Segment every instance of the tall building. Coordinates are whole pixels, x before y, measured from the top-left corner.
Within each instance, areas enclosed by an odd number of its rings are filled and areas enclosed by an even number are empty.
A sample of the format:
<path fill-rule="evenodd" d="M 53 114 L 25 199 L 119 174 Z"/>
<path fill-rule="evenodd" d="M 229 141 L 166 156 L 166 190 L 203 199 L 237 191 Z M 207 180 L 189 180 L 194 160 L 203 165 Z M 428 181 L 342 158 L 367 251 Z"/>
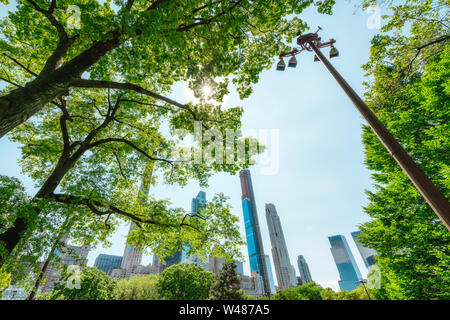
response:
<path fill-rule="evenodd" d="M 362 279 L 361 274 L 346 240 L 343 235 L 336 235 L 328 237 L 329 241 L 331 245 L 331 251 L 339 273 L 340 275 L 339 285 L 342 290 L 347 291 L 351 291 L 357 288 L 360 283 L 356 283 Z"/>
<path fill-rule="evenodd" d="M 191 204 L 191 212 L 195 214 L 196 213 L 198 213 L 199 209 L 200 206 L 205 204 L 206 202 L 206 193 L 203 191 L 199 191 L 199 192 L 196 197 L 192 199 Z"/>
<path fill-rule="evenodd" d="M 243 263 L 239 261 L 238 261 L 234 262 L 234 263 L 236 267 L 237 274 L 240 276 L 243 276 L 244 274 L 243 267 Z"/>
<path fill-rule="evenodd" d="M 222 268 L 225 263 L 225 258 L 221 257 L 216 257 L 210 256 L 209 259 L 206 270 L 211 272 L 217 274 L 221 271 Z"/>
<path fill-rule="evenodd" d="M 121 266 L 122 269 L 129 269 L 133 268 L 133 267 L 141 264 L 142 260 L 142 252 L 140 248 L 132 244 L 125 247 L 122 261 Z M 133 231 L 136 227 L 134 223 L 131 223 L 129 231 L 129 233 Z"/>
<path fill-rule="evenodd" d="M 182 255 L 182 251 L 178 250 L 171 256 L 165 257 L 164 260 L 164 264 L 155 254 L 153 257 L 153 265 L 156 271 L 156 273 L 160 273 L 167 268 L 175 264 L 181 263 Z"/>
<path fill-rule="evenodd" d="M 138 265 L 141 265 L 142 259 L 142 253 L 141 249 L 134 244 L 132 244 L 125 247 L 122 261 L 121 268 L 122 269 L 132 268 Z M 138 197 L 142 204 L 146 200 L 149 194 L 152 176 L 154 168 L 154 161 L 148 161 L 145 168 L 141 185 L 138 192 Z M 135 223 L 131 223 L 129 233 L 136 229 Z"/>
<path fill-rule="evenodd" d="M 89 253 L 91 246 L 87 244 L 86 245 L 78 246 L 69 245 L 67 238 L 67 232 L 61 240 L 62 244 L 61 248 L 55 250 L 55 255 L 59 261 L 58 263 L 61 265 L 77 265 L 82 268 L 87 265 L 87 257 Z M 61 269 L 54 266 L 48 266 L 44 274 L 44 278 L 47 280 L 39 286 L 39 292 L 48 292 L 53 290 L 55 284 L 59 279 L 61 273 Z M 42 268 L 45 262 L 41 262 L 41 270 Z"/>
<path fill-rule="evenodd" d="M 313 281 L 310 272 L 309 267 L 303 255 L 299 255 L 297 260 L 299 272 L 300 272 L 300 276 L 302 284 L 305 284 Z"/>
<path fill-rule="evenodd" d="M 270 261 L 269 255 L 265 255 L 265 260 L 268 271 L 269 280 L 270 284 L 270 290 L 271 294 L 275 294 L 277 292 L 276 289 L 274 280 L 273 275 L 273 273 Z"/>
<path fill-rule="evenodd" d="M 295 277 L 295 271 L 291 264 L 279 216 L 278 215 L 274 204 L 266 204 L 265 208 L 267 221 L 272 248 L 272 257 L 274 262 L 277 279 L 279 290 L 296 286 L 297 281 Z"/>
<path fill-rule="evenodd" d="M 118 256 L 105 254 L 99 254 L 96 259 L 94 265 L 98 269 L 104 272 L 108 275 L 111 275 L 112 270 L 120 268 L 122 263 L 122 256 Z"/>
<path fill-rule="evenodd" d="M 351 232 L 351 235 L 366 266 L 369 269 L 371 265 L 375 264 L 376 262 L 375 255 L 376 257 L 376 250 L 364 246 L 359 242 L 357 238 L 361 233 L 361 231 L 354 231 L 356 232 Z"/>
<path fill-rule="evenodd" d="M 55 255 L 59 258 L 61 265 L 78 265 L 83 267 L 87 265 L 87 257 L 89 253 L 91 246 L 87 244 L 80 246 L 76 246 L 67 244 L 67 237 L 63 237 L 62 241 L 63 245 L 60 250 L 58 249 L 55 250 Z"/>
<path fill-rule="evenodd" d="M 127 269 L 122 269 L 118 268 L 111 271 L 111 277 L 118 280 L 123 279 L 129 279 L 135 276 L 143 276 L 151 274 L 156 274 L 157 272 L 153 265 L 149 265 L 145 266 L 141 265 L 137 265 Z"/>
<path fill-rule="evenodd" d="M 206 271 L 209 269 L 208 262 L 205 262 L 196 254 L 192 256 L 187 256 L 186 252 L 190 248 L 184 247 L 181 253 L 181 261 L 179 262 L 185 262 L 193 264 L 202 266 Z M 196 197 L 192 198 L 191 205 L 191 212 L 194 216 L 198 214 L 201 206 L 206 204 L 206 193 L 203 191 L 199 191 Z M 211 257 L 209 257 L 209 261 L 211 261 Z"/>
<path fill-rule="evenodd" d="M 270 287 L 270 281 L 266 261 L 264 257 L 264 251 L 257 213 L 256 207 L 256 203 L 253 190 L 250 172 L 249 170 L 242 170 L 240 173 L 240 178 L 242 193 L 242 203 L 246 236 L 251 272 L 257 271 L 262 279 L 264 293 L 269 294 L 271 290 Z"/>

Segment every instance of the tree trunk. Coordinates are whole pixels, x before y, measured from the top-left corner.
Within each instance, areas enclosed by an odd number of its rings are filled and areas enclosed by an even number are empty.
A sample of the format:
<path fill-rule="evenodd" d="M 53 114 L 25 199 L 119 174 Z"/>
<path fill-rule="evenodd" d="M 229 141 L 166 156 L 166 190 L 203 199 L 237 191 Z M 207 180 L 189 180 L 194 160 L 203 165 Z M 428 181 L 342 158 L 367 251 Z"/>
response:
<path fill-rule="evenodd" d="M 84 152 L 79 150 L 74 157 L 66 158 L 60 158 L 55 168 L 52 173 L 40 189 L 35 195 L 34 199 L 38 199 L 45 198 L 52 194 L 67 172 L 69 171 Z M 12 226 L 0 235 L 0 243 L 4 242 L 4 244 L 9 255 L 10 254 L 22 238 L 22 233 L 28 228 L 29 222 L 22 218 L 17 218 Z M 0 255 L 0 269 L 5 262 Z M 40 211 L 39 209 L 35 209 L 37 216 Z"/>
<path fill-rule="evenodd" d="M 64 95 L 68 95 L 68 91 L 71 81 L 78 78 L 90 67 L 100 60 L 106 54 L 115 48 L 120 44 L 119 37 L 119 33 L 116 31 L 112 33 L 112 39 L 102 42 L 96 42 L 91 47 L 74 58 L 65 65 L 51 72 L 46 71 L 25 85 L 24 87 L 13 90 L 8 94 L 0 97 L 0 138 L 25 121 L 37 112 L 41 110 L 44 106 L 53 100 Z"/>

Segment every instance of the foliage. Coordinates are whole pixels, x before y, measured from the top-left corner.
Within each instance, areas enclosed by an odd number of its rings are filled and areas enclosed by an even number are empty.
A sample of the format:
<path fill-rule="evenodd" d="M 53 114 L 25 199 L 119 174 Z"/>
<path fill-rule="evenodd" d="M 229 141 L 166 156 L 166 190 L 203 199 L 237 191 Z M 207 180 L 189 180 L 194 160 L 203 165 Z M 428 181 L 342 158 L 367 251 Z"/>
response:
<path fill-rule="evenodd" d="M 313 282 L 311 282 L 306 284 L 291 288 L 287 288 L 279 291 L 270 298 L 273 300 L 322 300 L 321 293 L 323 289 L 321 286 Z"/>
<path fill-rule="evenodd" d="M 319 285 L 313 282 L 312 282 L 292 288 L 283 289 L 279 291 L 270 298 L 273 300 L 367 300 L 369 299 L 366 292 L 362 286 L 357 287 L 356 289 L 350 292 L 344 291 L 335 292 L 330 288 L 323 288 Z M 367 289 L 369 292 L 371 300 L 376 300 L 377 295 L 376 293 L 377 289 Z"/>
<path fill-rule="evenodd" d="M 201 266 L 187 263 L 182 263 L 173 265 L 164 270 L 160 275 L 157 281 L 157 292 L 162 299 L 173 300 L 206 300 L 213 285 L 215 280 L 214 275 L 210 272 L 204 270 Z"/>
<path fill-rule="evenodd" d="M 4 67 L 0 72 L 1 79 L 9 84 L 0 100 L 0 115 L 13 116 L 0 123 L 0 136 L 38 111 L 47 104 L 74 88 L 101 88 L 115 87 L 93 80 L 110 81 L 122 81 L 161 93 L 167 93 L 175 82 L 182 80 L 191 80 L 191 86 L 213 81 L 219 77 L 231 77 L 241 97 L 247 97 L 252 91 L 251 86 L 258 81 L 261 71 L 272 66 L 272 58 L 288 48 L 284 43 L 291 43 L 297 32 L 307 30 L 306 23 L 297 17 L 307 7 L 315 5 L 320 13 L 330 14 L 335 0 L 312 1 L 268 0 L 254 2 L 250 0 L 228 1 L 216 1 L 194 0 L 176 2 L 161 0 L 150 2 L 146 0 L 110 1 L 89 0 L 81 2 L 62 0 L 48 2 L 41 0 L 18 0 L 16 10 L 10 12 L 0 23 L 0 31 L 3 35 L 0 44 L 0 62 Z M 217 95 L 219 100 L 228 90 L 228 79 L 220 83 Z M 15 111 L 12 96 L 21 95 L 22 104 Z M 17 118 L 25 112 L 30 112 L 22 119 Z M 31 90 L 23 89 L 26 82 Z"/>
<path fill-rule="evenodd" d="M 240 283 L 241 281 L 237 273 L 236 267 L 234 263 L 230 262 L 225 262 L 220 271 L 216 276 L 216 281 L 212 287 L 209 296 L 209 300 L 245 300 L 242 290 L 240 290 Z"/>
<path fill-rule="evenodd" d="M 157 275 L 148 275 L 144 276 L 135 276 L 130 279 L 123 279 L 118 281 L 118 285 L 116 299 L 119 300 L 155 300 L 159 299 L 156 289 L 156 284 L 158 277 Z"/>
<path fill-rule="evenodd" d="M 350 292 L 346 291 L 340 291 L 336 293 L 333 292 L 330 288 L 324 289 L 321 293 L 322 299 L 325 300 L 369 300 L 369 297 L 363 286 L 358 286 L 357 288 Z M 370 297 L 370 300 L 375 300 L 375 296 L 372 292 L 371 290 L 367 289 L 369 293 Z"/>
<path fill-rule="evenodd" d="M 63 298 L 65 300 L 111 300 L 115 298 L 117 293 L 117 281 L 111 278 L 101 271 L 94 267 L 85 267 L 80 271 L 79 288 L 76 287 L 77 284 L 75 279 L 76 273 L 70 272 L 68 268 L 64 268 L 61 274 L 59 281 L 55 283 L 54 289 L 50 297 L 50 300 L 59 300 Z"/>
<path fill-rule="evenodd" d="M 407 4 L 392 6 L 393 14 L 382 29 L 383 33 L 373 38 L 370 60 L 364 67 L 372 79 L 367 85 L 366 101 L 368 105 L 447 198 L 450 196 L 450 154 L 450 90 L 448 81 L 450 74 L 450 47 L 448 43 L 448 15 L 445 8 L 447 1 L 408 1 Z M 365 148 L 365 164 L 373 172 L 374 190 L 367 192 L 369 201 L 364 211 L 373 219 L 361 226 L 362 233 L 359 239 L 363 244 L 377 250 L 377 263 L 381 272 L 381 288 L 377 294 L 381 299 L 450 299 L 450 234 L 426 202 L 369 128 L 364 126 L 363 141 Z"/>
<path fill-rule="evenodd" d="M 33 283 L 33 275 L 39 272 L 40 268 L 39 259 L 46 255 L 49 247 L 53 245 L 54 237 L 62 223 L 62 216 L 57 210 L 53 212 L 47 211 L 39 216 L 35 215 L 36 204 L 33 203 L 31 197 L 26 193 L 22 184 L 18 179 L 0 175 L 0 230 L 3 231 L 10 227 L 17 218 L 23 218 L 27 220 L 31 227 L 23 236 L 27 238 L 27 242 L 22 242 L 13 252 L 9 254 L 4 250 L 0 252 L 0 255 L 6 257 L 6 263 L 1 267 L 0 276 L 0 282 L 4 282 L 7 279 L 14 280 L 15 284 L 21 286 L 27 291 Z"/>

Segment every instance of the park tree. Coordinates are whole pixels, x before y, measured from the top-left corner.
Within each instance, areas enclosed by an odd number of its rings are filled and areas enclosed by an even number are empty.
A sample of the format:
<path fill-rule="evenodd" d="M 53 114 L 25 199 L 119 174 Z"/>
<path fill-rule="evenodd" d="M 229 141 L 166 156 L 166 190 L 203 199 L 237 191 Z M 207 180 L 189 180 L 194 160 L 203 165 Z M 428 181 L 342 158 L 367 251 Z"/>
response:
<path fill-rule="evenodd" d="M 61 273 L 59 280 L 55 284 L 54 289 L 48 298 L 50 300 L 111 300 L 115 298 L 117 293 L 117 281 L 113 279 L 101 271 L 94 267 L 84 267 L 81 271 L 77 271 L 76 268 L 69 268 L 65 266 Z"/>
<path fill-rule="evenodd" d="M 173 300 L 206 300 L 209 296 L 210 291 L 215 281 L 214 274 L 208 271 L 205 271 L 202 266 L 186 263 L 181 263 L 179 264 L 173 265 L 164 270 L 160 275 L 157 281 L 157 292 L 162 299 Z"/>
<path fill-rule="evenodd" d="M 449 156 L 450 142 L 450 94 L 449 85 L 450 55 L 447 1 L 408 1 L 401 4 L 394 3 L 379 34 L 373 38 L 369 62 L 364 67 L 369 78 L 365 99 L 368 105 L 403 146 L 446 197 L 450 197 L 450 160 Z M 362 233 L 359 239 L 363 244 L 377 250 L 377 264 L 380 268 L 381 282 L 379 297 L 385 299 L 450 299 L 450 293 L 450 234 L 422 197 L 368 127 L 364 126 L 363 139 L 365 150 L 365 164 L 373 173 L 374 189 L 368 192 L 368 203 L 364 209 L 372 219 L 361 226 Z M 364 1 L 368 5 L 375 1 Z"/>
<path fill-rule="evenodd" d="M 225 262 L 220 271 L 216 276 L 216 280 L 210 291 L 209 295 L 209 299 L 214 300 L 244 300 L 245 297 L 240 289 L 240 283 L 241 281 L 237 273 L 236 266 L 233 262 Z"/>
<path fill-rule="evenodd" d="M 323 289 L 320 293 L 322 300 L 369 300 L 369 295 L 371 300 L 376 300 L 377 295 L 376 293 L 377 289 L 370 289 L 366 288 L 366 290 L 363 286 L 359 286 L 350 292 L 342 290 L 336 293 L 330 288 Z"/>
<path fill-rule="evenodd" d="M 334 0 L 312 1 L 267 0 L 263 1 L 240 0 L 220 1 L 191 0 L 187 1 L 148 0 L 127 0 L 103 1 L 91 0 L 80 2 L 64 0 L 16 0 L 16 10 L 10 12 L 1 22 L 0 61 L 4 67 L 0 72 L 0 78 L 8 85 L 0 97 L 0 137 L 35 114 L 48 104 L 72 93 L 75 88 L 91 89 L 104 88 L 131 90 L 171 104 L 181 109 L 187 107 L 164 96 L 175 81 L 192 79 L 191 85 L 211 78 L 233 76 L 233 81 L 242 97 L 248 96 L 261 71 L 270 66 L 272 57 L 279 54 L 299 31 L 305 30 L 307 24 L 295 16 L 314 3 L 320 12 L 330 14 Z M 227 81 L 218 85 L 220 95 L 227 91 Z M 2 0 L 1 4 L 8 5 L 9 0 Z"/>
<path fill-rule="evenodd" d="M 123 279 L 118 281 L 118 285 L 116 295 L 116 300 L 155 300 L 159 299 L 157 291 L 156 286 L 158 275 L 151 274 L 144 276 L 135 276 L 129 279 Z"/>
<path fill-rule="evenodd" d="M 323 288 L 319 285 L 314 282 L 312 282 L 291 288 L 287 288 L 279 291 L 276 294 L 272 295 L 271 299 L 276 300 L 322 300 L 321 291 L 322 293 Z"/>
<path fill-rule="evenodd" d="M 20 238 L 24 231 L 33 230 L 29 220 L 49 212 L 73 216 L 71 224 L 71 234 L 78 242 L 89 243 L 96 241 L 105 242 L 108 236 L 121 221 L 134 222 L 137 227 L 128 240 L 146 250 L 150 249 L 161 257 L 172 254 L 183 246 L 189 247 L 192 254 L 209 255 L 214 249 L 219 255 L 224 248 L 220 245 L 226 244 L 229 252 L 238 254 L 238 246 L 242 241 L 236 224 L 238 220 L 231 212 L 225 196 L 221 194 L 214 197 L 202 210 L 202 214 L 195 216 L 178 208 L 171 208 L 169 200 L 159 200 L 148 195 L 149 187 L 157 183 L 176 184 L 183 186 L 191 179 L 195 179 L 205 186 L 209 177 L 216 172 L 236 173 L 239 169 L 250 165 L 252 156 L 264 149 L 257 147 L 256 140 L 233 136 L 232 145 L 240 145 L 244 147 L 247 158 L 240 162 L 215 161 L 211 154 L 227 153 L 226 148 L 209 148 L 218 144 L 215 140 L 201 139 L 194 146 L 183 149 L 179 144 L 179 135 L 195 132 L 196 128 L 210 129 L 215 136 L 226 136 L 226 131 L 240 128 L 241 108 L 230 108 L 224 111 L 215 105 L 203 104 L 194 113 L 204 121 L 195 122 L 187 110 L 176 111 L 167 106 L 134 100 L 133 95 L 126 95 L 123 91 L 115 94 L 106 89 L 103 96 L 100 91 L 87 96 L 83 94 L 68 101 L 60 99 L 56 109 L 48 108 L 36 116 L 40 121 L 26 123 L 14 131 L 12 139 L 22 144 L 22 168 L 41 186 L 30 202 L 33 208 L 31 218 L 17 217 L 0 236 L 6 245 L 3 256 L 5 260 L 20 241 L 27 242 L 27 237 Z M 200 162 L 185 158 L 179 160 L 178 153 L 204 156 Z M 161 120 L 165 116 L 170 132 L 163 132 Z M 85 103 L 94 105 L 89 114 L 84 109 Z M 233 158 L 239 149 L 232 148 Z M 215 125 L 215 119 L 224 118 Z"/>

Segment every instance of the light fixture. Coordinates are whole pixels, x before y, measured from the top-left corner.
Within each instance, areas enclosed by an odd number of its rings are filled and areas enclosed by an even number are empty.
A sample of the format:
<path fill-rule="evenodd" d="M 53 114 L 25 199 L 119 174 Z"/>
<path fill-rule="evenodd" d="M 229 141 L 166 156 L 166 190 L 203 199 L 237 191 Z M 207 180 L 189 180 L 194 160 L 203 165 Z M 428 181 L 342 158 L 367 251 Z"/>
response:
<path fill-rule="evenodd" d="M 339 55 L 339 51 L 334 47 L 332 47 L 330 51 L 329 56 L 331 58 L 338 57 Z"/>
<path fill-rule="evenodd" d="M 281 57 L 279 62 L 278 62 L 276 70 L 279 71 L 284 71 L 286 67 L 286 65 L 283 59 Z"/>
<path fill-rule="evenodd" d="M 292 56 L 289 61 L 288 63 L 288 67 L 295 68 L 297 65 L 297 61 L 295 57 L 296 56 Z"/>
<path fill-rule="evenodd" d="M 320 60 L 317 55 L 314 55 L 314 62 L 320 61 Z"/>

